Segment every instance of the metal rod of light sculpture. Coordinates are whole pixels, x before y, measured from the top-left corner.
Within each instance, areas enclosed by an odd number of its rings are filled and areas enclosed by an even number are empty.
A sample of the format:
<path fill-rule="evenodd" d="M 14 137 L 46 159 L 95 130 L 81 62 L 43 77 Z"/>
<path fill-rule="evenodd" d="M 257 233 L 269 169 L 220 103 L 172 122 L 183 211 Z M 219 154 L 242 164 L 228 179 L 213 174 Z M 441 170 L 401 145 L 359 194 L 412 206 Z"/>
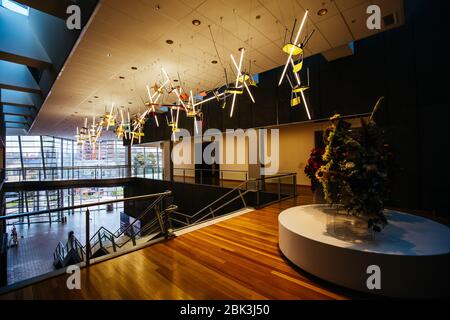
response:
<path fill-rule="evenodd" d="M 307 114 L 309 120 L 311 120 L 311 117 L 307 103 L 304 95 L 303 90 L 300 91 L 303 101 L 303 103 L 304 103 Z"/>
<path fill-rule="evenodd" d="M 150 87 L 148 85 L 145 86 L 147 89 L 148 100 L 151 101 L 149 102 L 153 104 L 153 97 L 151 93 L 150 92 Z"/>
<path fill-rule="evenodd" d="M 108 119 L 107 126 L 106 130 L 109 130 L 109 127 L 111 123 L 111 119 L 114 108 L 115 103 L 113 101 L 112 105 L 109 115 Z"/>
<path fill-rule="evenodd" d="M 194 123 L 195 133 L 198 134 L 198 128 L 196 118 L 194 115 Z"/>
<path fill-rule="evenodd" d="M 194 104 L 194 106 L 197 106 L 209 101 L 213 99 L 217 99 L 215 98 L 220 97 L 226 94 L 224 93 L 226 92 L 223 92 L 214 96 L 203 100 Z"/>
<path fill-rule="evenodd" d="M 235 85 L 235 87 L 238 87 L 239 81 L 239 76 L 242 65 L 243 57 L 245 49 L 243 47 L 241 50 L 240 62 L 239 63 L 237 75 Z M 230 114 L 230 119 L 233 115 L 233 113 L 235 104 L 236 96 L 236 92 L 234 92 L 233 97 L 231 109 Z"/>
<path fill-rule="evenodd" d="M 160 87 L 161 88 L 165 87 L 165 84 L 166 86 L 168 82 L 169 82 L 171 81 L 167 79 Z M 157 91 L 156 91 L 153 93 L 152 97 L 153 99 L 155 95 L 156 96 L 157 93 L 161 94 L 160 93 L 158 89 Z"/>
<path fill-rule="evenodd" d="M 150 89 L 148 85 L 146 86 L 150 102 L 152 104 L 151 109 L 154 114 L 154 117 L 157 127 L 159 127 L 159 123 L 157 118 L 155 105 L 157 102 L 161 95 L 161 93 L 157 91 L 152 95 L 150 93 Z M 155 101 L 154 99 L 153 101 L 153 97 L 157 94 Z"/>
<path fill-rule="evenodd" d="M 296 72 L 293 72 L 296 79 L 298 85 L 299 85 L 300 87 L 301 83 L 299 76 Z M 294 69 L 294 62 L 292 58 L 291 59 L 291 64 Z"/>
<path fill-rule="evenodd" d="M 238 77 L 242 77 L 244 86 L 246 89 L 253 103 L 255 103 L 255 101 L 253 96 L 246 82 L 245 83 L 245 79 L 240 70 L 238 73 Z M 233 63 L 235 67 L 239 70 L 238 66 L 232 54 L 231 57 Z"/>
<path fill-rule="evenodd" d="M 169 82 L 171 87 L 176 94 L 179 99 L 180 97 L 180 93 L 179 93 L 177 88 L 173 86 L 169 76 L 168 75 L 164 68 L 161 69 L 166 78 L 166 83 L 167 81 Z M 186 107 L 183 100 L 181 99 L 180 98 L 181 103 L 186 110 Z"/>
<path fill-rule="evenodd" d="M 299 37 L 303 28 L 308 14 L 308 10 L 306 10 L 301 24 L 297 33 L 289 54 L 288 58 L 283 70 L 280 80 L 278 85 L 280 86 L 286 73 L 288 66 L 292 58 L 295 48 L 296 44 L 297 45 Z"/>

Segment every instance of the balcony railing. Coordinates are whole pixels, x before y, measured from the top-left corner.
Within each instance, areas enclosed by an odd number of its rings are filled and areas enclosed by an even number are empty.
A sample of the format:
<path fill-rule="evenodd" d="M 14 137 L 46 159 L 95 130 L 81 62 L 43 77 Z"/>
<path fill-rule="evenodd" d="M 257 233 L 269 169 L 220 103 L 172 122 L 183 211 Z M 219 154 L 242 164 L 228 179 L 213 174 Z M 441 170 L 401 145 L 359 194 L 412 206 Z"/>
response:
<path fill-rule="evenodd" d="M 7 264 L 0 264 L 0 294 L 6 285 L 11 285 L 21 282 L 25 284 L 29 281 L 33 282 L 45 277 L 56 274 L 52 266 L 52 261 L 57 269 L 70 264 L 78 264 L 82 266 L 101 261 L 115 254 L 122 254 L 134 250 L 136 246 L 145 246 L 169 237 L 168 215 L 171 210 L 175 210 L 176 206 L 172 204 L 172 191 L 163 192 L 109 200 L 93 203 L 85 203 L 77 205 L 31 212 L 0 216 L 0 223 L 7 233 L 0 232 L 0 253 L 10 251 Z M 22 228 L 17 222 L 22 219 L 46 216 L 54 213 L 58 213 L 72 220 L 71 225 L 73 236 L 66 238 L 64 224 L 52 227 L 33 229 L 33 236 L 21 237 L 23 233 L 30 235 L 27 228 Z M 119 220 L 113 223 L 106 217 L 113 212 Z M 18 236 L 14 237 L 12 230 L 13 226 L 17 226 Z M 109 212 L 108 207 L 117 204 L 121 204 L 114 210 Z M 110 231 L 106 228 L 104 223 L 117 228 Z M 79 215 L 72 215 L 73 210 L 83 210 Z M 69 252 L 76 244 L 76 252 Z M 96 208 L 101 210 L 95 212 Z"/>
<path fill-rule="evenodd" d="M 45 168 L 41 167 L 17 168 L 8 168 L 4 170 L 5 178 L 5 182 L 38 181 L 74 180 L 87 180 L 112 179 L 134 177 L 143 177 L 155 179 L 162 179 L 162 168 L 153 166 L 135 167 L 124 165 L 116 165 L 114 166 L 85 166 L 63 167 L 57 167 Z"/>

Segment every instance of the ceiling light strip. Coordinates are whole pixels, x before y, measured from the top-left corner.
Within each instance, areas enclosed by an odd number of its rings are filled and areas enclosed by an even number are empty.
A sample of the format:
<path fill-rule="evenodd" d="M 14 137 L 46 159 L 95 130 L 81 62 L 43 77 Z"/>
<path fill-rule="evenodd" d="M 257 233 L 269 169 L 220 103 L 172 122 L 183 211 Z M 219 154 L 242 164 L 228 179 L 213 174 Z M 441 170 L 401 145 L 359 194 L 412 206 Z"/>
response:
<path fill-rule="evenodd" d="M 246 89 L 253 103 L 255 103 L 255 101 L 251 92 L 246 82 L 245 83 L 245 79 L 241 72 L 239 71 L 238 76 L 238 77 L 242 77 L 244 86 Z M 237 64 L 233 56 L 231 54 L 231 58 L 233 63 L 238 70 L 239 70 L 238 65 Z M 249 76 L 250 78 L 250 75 Z"/>
<path fill-rule="evenodd" d="M 239 81 L 239 75 L 241 70 L 243 58 L 244 53 L 245 49 L 243 47 L 241 50 L 241 53 L 239 65 L 238 67 L 236 80 L 235 87 L 238 87 Z M 230 113 L 230 117 L 234 116 L 233 115 L 235 103 L 236 97 L 236 91 L 233 95 L 232 105 Z M 229 55 L 234 59 L 232 55 L 233 54 Z"/>
<path fill-rule="evenodd" d="M 290 53 L 288 57 L 287 61 L 284 67 L 280 80 L 278 85 L 280 86 L 286 73 L 288 66 L 292 58 L 295 47 L 297 45 L 299 37 L 303 28 L 309 11 L 307 10 L 306 10 L 301 24 L 297 33 L 292 47 L 291 48 Z"/>

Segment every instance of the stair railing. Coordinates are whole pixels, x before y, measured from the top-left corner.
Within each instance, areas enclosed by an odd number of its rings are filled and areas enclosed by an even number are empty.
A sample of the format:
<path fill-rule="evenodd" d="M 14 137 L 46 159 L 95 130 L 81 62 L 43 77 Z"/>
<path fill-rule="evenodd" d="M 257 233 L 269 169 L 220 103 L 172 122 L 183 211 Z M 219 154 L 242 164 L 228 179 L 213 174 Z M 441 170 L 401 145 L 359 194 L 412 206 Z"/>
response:
<path fill-rule="evenodd" d="M 195 213 L 190 215 L 176 211 L 169 217 L 169 222 L 172 229 L 173 229 L 174 222 L 182 226 L 180 229 L 206 221 L 206 220 L 215 218 L 218 211 L 233 203 L 239 199 L 242 203 L 243 207 L 247 207 L 247 203 L 245 199 L 245 195 L 250 192 L 256 193 L 256 206 L 260 207 L 262 203 L 260 198 L 260 193 L 265 190 L 267 181 L 275 181 L 276 186 L 277 200 L 263 204 L 266 205 L 284 200 L 284 199 L 296 196 L 296 173 L 287 173 L 253 179 L 249 179 L 239 184 L 222 196 L 207 205 Z M 284 197 L 281 191 L 282 179 L 291 178 L 291 193 Z M 229 196 L 234 193 L 236 194 L 231 199 L 223 201 Z"/>

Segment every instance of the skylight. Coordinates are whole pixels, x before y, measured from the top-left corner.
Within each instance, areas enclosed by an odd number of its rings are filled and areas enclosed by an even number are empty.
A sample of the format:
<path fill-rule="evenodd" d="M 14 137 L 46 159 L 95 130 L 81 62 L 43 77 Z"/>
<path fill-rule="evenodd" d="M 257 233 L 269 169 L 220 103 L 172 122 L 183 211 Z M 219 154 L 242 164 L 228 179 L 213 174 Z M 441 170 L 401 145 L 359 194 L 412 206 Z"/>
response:
<path fill-rule="evenodd" d="M 29 16 L 29 7 L 11 0 L 1 0 L 1 5 L 6 8 L 14 12 L 18 13 L 22 15 Z"/>

